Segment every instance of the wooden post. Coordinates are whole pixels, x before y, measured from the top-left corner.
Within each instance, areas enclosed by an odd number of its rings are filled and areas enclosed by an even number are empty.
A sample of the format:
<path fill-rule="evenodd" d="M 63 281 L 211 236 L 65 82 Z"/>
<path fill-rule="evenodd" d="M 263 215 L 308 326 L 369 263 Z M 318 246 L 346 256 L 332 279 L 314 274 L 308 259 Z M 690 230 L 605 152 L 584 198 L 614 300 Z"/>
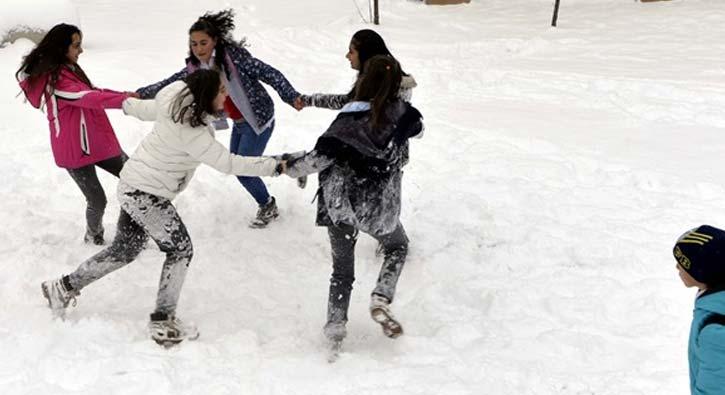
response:
<path fill-rule="evenodd" d="M 552 19 L 552 23 L 551 26 L 556 27 L 558 17 L 558 13 L 560 0 L 556 0 Z"/>
<path fill-rule="evenodd" d="M 373 20 L 375 25 L 379 25 L 379 0 L 374 0 L 374 20 Z"/>

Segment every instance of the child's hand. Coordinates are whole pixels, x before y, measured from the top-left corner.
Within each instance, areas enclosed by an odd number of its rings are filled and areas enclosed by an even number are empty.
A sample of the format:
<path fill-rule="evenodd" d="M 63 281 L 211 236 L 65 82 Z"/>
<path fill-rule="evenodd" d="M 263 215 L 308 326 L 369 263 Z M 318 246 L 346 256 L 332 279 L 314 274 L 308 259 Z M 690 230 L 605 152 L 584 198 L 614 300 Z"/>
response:
<path fill-rule="evenodd" d="M 135 92 L 131 92 L 127 91 L 123 93 L 125 94 L 129 97 L 138 98 L 136 99 L 140 98 L 140 95 L 137 93 Z"/>

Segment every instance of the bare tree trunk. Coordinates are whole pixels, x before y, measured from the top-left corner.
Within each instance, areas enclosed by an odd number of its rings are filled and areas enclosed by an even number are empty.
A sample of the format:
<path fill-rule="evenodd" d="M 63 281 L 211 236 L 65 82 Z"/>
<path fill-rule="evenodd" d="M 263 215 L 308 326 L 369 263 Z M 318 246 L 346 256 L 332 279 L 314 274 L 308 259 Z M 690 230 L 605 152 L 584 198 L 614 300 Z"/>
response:
<path fill-rule="evenodd" d="M 558 13 L 560 0 L 556 0 L 552 19 L 552 26 L 555 27 L 556 27 L 558 17 Z"/>
<path fill-rule="evenodd" d="M 374 0 L 374 19 L 373 21 L 375 25 L 379 25 L 379 0 Z"/>

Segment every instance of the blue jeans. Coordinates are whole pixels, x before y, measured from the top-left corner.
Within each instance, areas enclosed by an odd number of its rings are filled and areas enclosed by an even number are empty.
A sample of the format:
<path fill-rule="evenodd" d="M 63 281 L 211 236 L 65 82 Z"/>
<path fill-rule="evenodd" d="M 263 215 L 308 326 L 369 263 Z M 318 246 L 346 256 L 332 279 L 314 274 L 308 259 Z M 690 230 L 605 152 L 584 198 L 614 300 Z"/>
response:
<path fill-rule="evenodd" d="M 262 155 L 271 136 L 275 125 L 274 120 L 271 125 L 259 136 L 247 122 L 235 123 L 232 130 L 230 144 L 230 152 L 242 156 L 260 156 Z M 238 176 L 238 180 L 252 196 L 260 206 L 266 204 L 269 200 L 270 196 L 263 181 L 258 177 Z"/>

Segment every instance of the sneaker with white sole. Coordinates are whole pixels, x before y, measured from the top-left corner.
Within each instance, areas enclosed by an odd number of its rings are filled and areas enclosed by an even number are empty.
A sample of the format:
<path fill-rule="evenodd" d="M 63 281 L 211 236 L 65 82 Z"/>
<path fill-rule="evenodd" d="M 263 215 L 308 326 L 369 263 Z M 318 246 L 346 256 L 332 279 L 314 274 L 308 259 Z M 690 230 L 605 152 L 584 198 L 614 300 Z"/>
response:
<path fill-rule="evenodd" d="M 272 196 L 270 196 L 269 201 L 265 204 L 259 207 L 258 211 L 254 220 L 248 225 L 252 228 L 265 228 L 271 221 L 275 219 L 279 216 L 279 212 L 277 207 L 275 198 Z"/>
<path fill-rule="evenodd" d="M 373 320 L 381 325 L 384 335 L 390 338 L 397 338 L 403 334 L 403 329 L 400 323 L 394 317 L 389 307 L 389 302 L 387 298 L 376 294 L 373 294 L 371 298 L 370 309 L 370 313 Z"/>
<path fill-rule="evenodd" d="M 196 326 L 189 323 L 185 323 L 174 316 L 169 316 L 164 313 L 152 313 L 148 327 L 151 338 L 156 342 L 161 345 L 168 348 L 185 340 L 197 340 L 200 334 Z"/>
<path fill-rule="evenodd" d="M 81 294 L 78 290 L 70 289 L 64 283 L 63 278 L 59 278 L 60 279 L 46 281 L 41 284 L 41 288 L 43 295 L 48 302 L 49 306 L 53 312 L 53 317 L 64 319 L 65 315 L 65 310 L 71 302 L 74 307 L 77 303 L 75 298 Z"/>

